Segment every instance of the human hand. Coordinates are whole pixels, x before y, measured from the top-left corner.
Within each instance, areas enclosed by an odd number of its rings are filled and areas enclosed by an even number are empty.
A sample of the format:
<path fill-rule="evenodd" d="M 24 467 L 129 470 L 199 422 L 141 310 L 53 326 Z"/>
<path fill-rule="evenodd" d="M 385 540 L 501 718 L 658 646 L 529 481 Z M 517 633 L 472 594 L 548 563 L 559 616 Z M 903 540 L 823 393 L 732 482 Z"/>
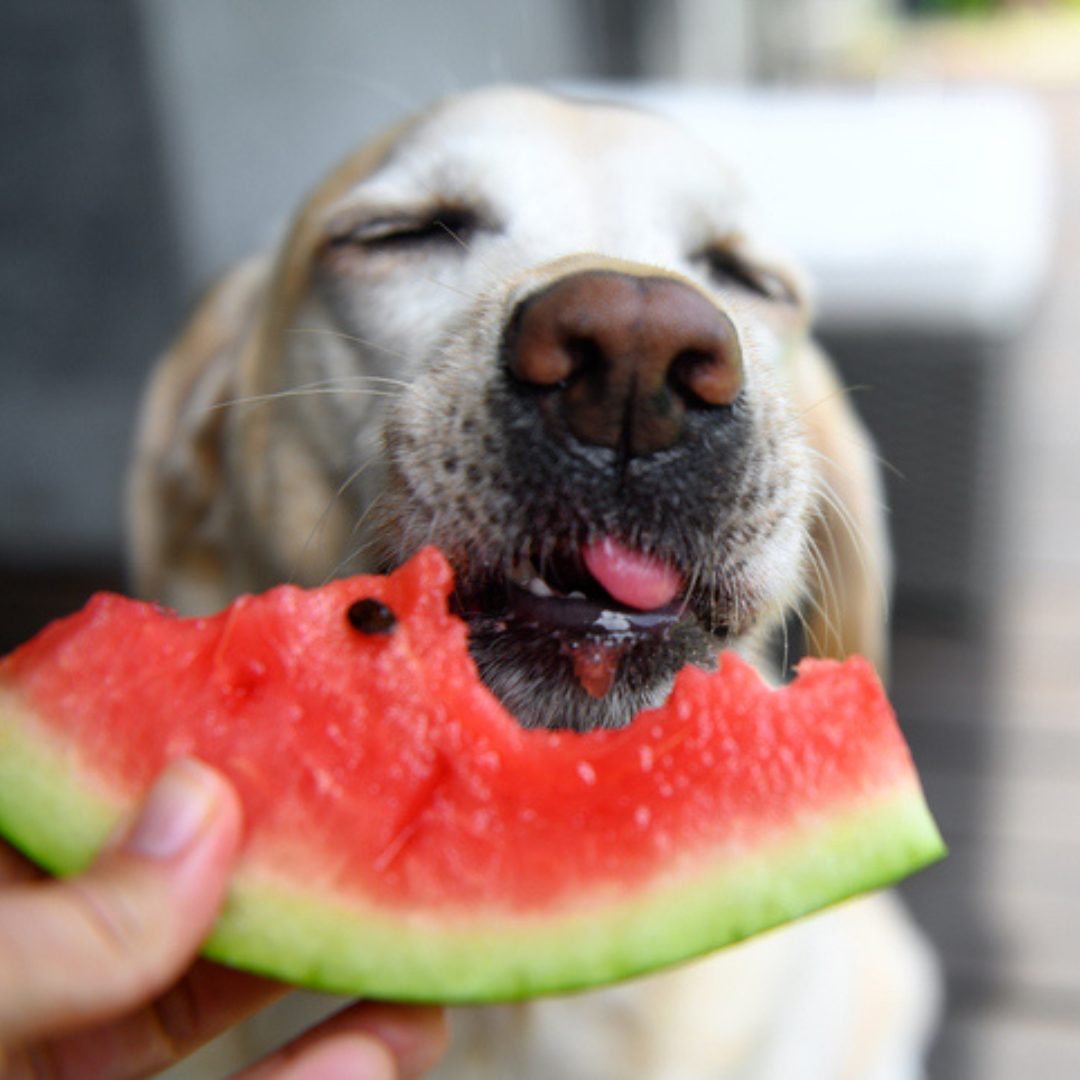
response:
<path fill-rule="evenodd" d="M 147 1076 L 175 1062 L 289 990 L 281 984 L 194 958 L 219 911 L 241 836 L 241 808 L 230 786 L 219 774 L 192 760 L 171 765 L 152 790 L 137 817 L 86 872 L 68 881 L 45 881 L 16 853 L 0 842 L 0 1076 L 5 1080 L 42 1075 L 52 1078 L 123 1077 Z M 434 1064 L 444 1048 L 446 1034 L 442 1010 L 359 1002 L 243 1074 L 251 1080 L 325 1080 L 348 1077 L 364 1080 L 416 1076 Z"/>

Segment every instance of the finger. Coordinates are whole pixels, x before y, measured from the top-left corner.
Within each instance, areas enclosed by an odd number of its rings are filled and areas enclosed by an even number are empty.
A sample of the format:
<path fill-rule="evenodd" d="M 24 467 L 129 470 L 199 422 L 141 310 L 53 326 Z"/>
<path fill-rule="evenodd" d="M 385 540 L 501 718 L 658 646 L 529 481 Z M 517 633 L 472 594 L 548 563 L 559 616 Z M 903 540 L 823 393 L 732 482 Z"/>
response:
<path fill-rule="evenodd" d="M 375 1039 L 365 1036 L 344 1034 L 319 1043 L 306 1046 L 291 1053 L 281 1052 L 253 1070 L 241 1074 L 246 1080 L 399 1080 L 400 1076 L 390 1050 Z"/>
<path fill-rule="evenodd" d="M 0 886 L 21 882 L 42 880 L 45 876 L 34 864 L 20 853 L 0 840 Z"/>
<path fill-rule="evenodd" d="M 390 1080 L 419 1077 L 433 1067 L 446 1050 L 448 1034 L 445 1012 L 441 1008 L 402 1006 L 363 1002 L 344 1010 L 305 1034 L 299 1039 L 242 1074 L 244 1080 L 333 1080 L 339 1076 L 360 1080 Z"/>
<path fill-rule="evenodd" d="M 154 997 L 175 981 L 197 951 L 217 915 L 240 837 L 240 808 L 233 791 L 217 773 L 192 761 L 181 761 L 169 767 L 150 794 L 140 815 L 119 845 L 110 849 L 90 870 L 72 881 L 16 886 L 0 897 L 0 1043 L 10 1045 L 112 1019 Z"/>
<path fill-rule="evenodd" d="M 23 1060 L 34 1062 L 42 1073 L 55 1080 L 83 1080 L 87 1077 L 108 1077 L 112 1080 L 152 1075 L 186 1057 L 202 1045 L 290 991 L 289 986 L 205 961 L 197 961 L 185 977 L 159 999 L 117 1021 L 38 1044 L 27 1051 Z M 22 1060 L 13 1053 L 8 1067 L 17 1077 Z M 0 1077 L 7 1077 L 0 1062 Z M 36 1075 L 27 1065 L 25 1072 Z"/>
<path fill-rule="evenodd" d="M 184 1057 L 216 1037 L 292 991 L 292 987 L 280 982 L 199 959 L 182 981 L 146 1010 L 146 1024 L 162 1029 L 173 1060 Z M 160 1069 L 171 1061 L 147 1062 L 142 1069 Z"/>

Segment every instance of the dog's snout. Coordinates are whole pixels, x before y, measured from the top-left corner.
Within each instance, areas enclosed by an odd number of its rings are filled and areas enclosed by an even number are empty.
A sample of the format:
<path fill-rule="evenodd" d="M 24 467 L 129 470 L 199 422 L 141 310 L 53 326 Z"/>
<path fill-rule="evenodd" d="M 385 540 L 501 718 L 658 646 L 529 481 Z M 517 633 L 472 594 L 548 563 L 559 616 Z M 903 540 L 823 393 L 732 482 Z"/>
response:
<path fill-rule="evenodd" d="M 730 319 L 704 295 L 688 284 L 661 276 L 641 276 L 604 270 L 576 273 L 521 303 L 511 324 L 507 360 L 511 374 L 521 385 L 543 391 L 539 405 L 547 420 L 563 424 L 582 442 L 640 455 L 668 448 L 680 437 L 689 411 L 729 406 L 736 399 L 742 384 L 742 358 L 736 331 Z"/>

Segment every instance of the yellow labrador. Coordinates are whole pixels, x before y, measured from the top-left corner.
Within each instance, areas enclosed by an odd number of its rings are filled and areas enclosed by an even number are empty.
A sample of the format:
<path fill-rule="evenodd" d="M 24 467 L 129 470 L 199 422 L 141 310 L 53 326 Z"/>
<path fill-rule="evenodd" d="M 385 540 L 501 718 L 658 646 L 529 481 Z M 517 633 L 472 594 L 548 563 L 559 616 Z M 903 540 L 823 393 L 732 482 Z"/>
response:
<path fill-rule="evenodd" d="M 792 612 L 801 609 L 809 647 L 819 653 L 861 652 L 882 663 L 887 560 L 873 452 L 826 360 L 810 340 L 802 284 L 756 235 L 736 180 L 701 145 L 666 121 L 626 106 L 582 103 L 524 90 L 494 89 L 450 100 L 387 134 L 345 162 L 309 197 L 278 248 L 238 268 L 210 293 L 156 374 L 143 417 L 131 490 L 134 557 L 141 591 L 190 612 L 218 607 L 233 594 L 287 579 L 314 584 L 333 574 L 388 569 L 427 543 L 438 543 L 456 568 L 457 598 L 483 678 L 526 725 L 615 726 L 663 695 L 684 662 L 709 664 L 720 645 L 742 649 L 763 664 Z M 894 1078 L 918 1076 L 937 995 L 933 962 L 896 903 L 886 895 L 851 905 L 682 970 L 591 995 L 460 1014 L 446 1074 L 469 1077 Z"/>

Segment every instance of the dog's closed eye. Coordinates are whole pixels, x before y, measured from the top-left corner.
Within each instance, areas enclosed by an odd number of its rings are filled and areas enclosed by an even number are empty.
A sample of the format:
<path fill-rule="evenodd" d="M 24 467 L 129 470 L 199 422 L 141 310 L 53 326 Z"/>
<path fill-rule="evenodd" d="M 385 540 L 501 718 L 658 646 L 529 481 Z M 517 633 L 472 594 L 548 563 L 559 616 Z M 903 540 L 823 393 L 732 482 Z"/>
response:
<path fill-rule="evenodd" d="M 761 265 L 722 244 L 713 244 L 706 248 L 699 257 L 706 267 L 715 284 L 722 288 L 736 288 L 753 294 L 760 299 L 790 305 L 798 304 L 799 299 L 794 286 L 776 271 Z"/>
<path fill-rule="evenodd" d="M 477 209 L 469 206 L 442 205 L 415 210 L 408 210 L 375 216 L 352 226 L 348 231 L 332 237 L 330 247 L 358 247 L 373 251 L 381 250 L 414 248 L 428 250 L 435 247 L 452 246 L 460 249 L 485 226 L 485 218 Z"/>

